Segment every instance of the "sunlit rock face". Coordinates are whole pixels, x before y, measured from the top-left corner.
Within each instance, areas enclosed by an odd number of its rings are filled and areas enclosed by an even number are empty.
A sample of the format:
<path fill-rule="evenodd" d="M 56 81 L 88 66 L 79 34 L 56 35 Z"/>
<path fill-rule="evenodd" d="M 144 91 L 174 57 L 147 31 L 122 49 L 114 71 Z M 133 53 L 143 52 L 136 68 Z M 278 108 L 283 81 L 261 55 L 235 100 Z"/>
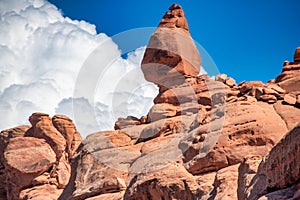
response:
<path fill-rule="evenodd" d="M 95 132 L 82 141 L 80 135 L 72 121 L 64 115 L 56 115 L 51 118 L 48 114 L 34 113 L 28 118 L 32 126 L 21 126 L 1 131 L 0 136 L 0 199 L 44 199 L 77 200 L 86 199 L 90 200 L 105 199 L 124 200 L 173 199 L 200 200 L 215 199 L 299 199 L 300 195 L 299 133 L 300 109 L 299 64 L 297 60 L 297 48 L 294 62 L 285 62 L 282 73 L 274 80 L 264 83 L 257 81 L 244 82 L 237 84 L 234 79 L 224 74 L 217 75 L 214 80 L 206 75 L 199 75 L 200 56 L 188 32 L 188 27 L 181 6 L 174 4 L 162 19 L 157 30 L 152 35 L 143 60 L 142 69 L 147 80 L 157 84 L 160 89 L 148 114 L 139 118 L 132 116 L 121 118 L 115 123 L 115 130 Z"/>
<path fill-rule="evenodd" d="M 184 80 L 184 77 L 189 76 L 195 77 L 199 74 L 200 70 L 201 59 L 199 53 L 189 32 L 187 21 L 180 5 L 173 4 L 162 18 L 157 29 L 152 35 L 149 42 L 142 61 L 142 69 L 147 80 L 161 86 L 170 87 L 177 85 Z"/>

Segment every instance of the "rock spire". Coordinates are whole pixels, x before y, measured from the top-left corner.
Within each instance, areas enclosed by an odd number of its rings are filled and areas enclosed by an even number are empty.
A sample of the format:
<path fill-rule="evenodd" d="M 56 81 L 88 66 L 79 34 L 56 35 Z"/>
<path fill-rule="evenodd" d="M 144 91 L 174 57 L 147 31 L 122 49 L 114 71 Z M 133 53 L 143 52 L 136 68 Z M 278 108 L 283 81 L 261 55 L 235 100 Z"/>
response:
<path fill-rule="evenodd" d="M 195 77 L 199 74 L 200 70 L 201 59 L 196 46 L 189 32 L 187 20 L 184 16 L 184 13 L 180 5 L 173 4 L 165 14 L 160 22 L 158 27 L 152 35 L 149 42 L 142 61 L 142 69 L 146 80 L 154 83 L 160 86 L 168 87 L 168 88 L 178 84 L 185 81 L 185 77 Z"/>

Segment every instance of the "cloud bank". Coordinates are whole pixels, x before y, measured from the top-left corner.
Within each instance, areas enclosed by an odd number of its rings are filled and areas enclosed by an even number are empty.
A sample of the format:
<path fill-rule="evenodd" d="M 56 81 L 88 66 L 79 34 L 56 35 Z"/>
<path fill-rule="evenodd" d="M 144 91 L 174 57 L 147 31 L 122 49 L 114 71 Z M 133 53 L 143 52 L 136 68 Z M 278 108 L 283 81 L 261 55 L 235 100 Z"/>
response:
<path fill-rule="evenodd" d="M 115 121 L 118 117 L 125 117 L 129 115 L 140 116 L 146 114 L 152 104 L 153 99 L 157 93 L 156 87 L 143 79 L 143 75 L 139 67 L 145 48 L 141 47 L 128 54 L 127 59 L 123 59 L 117 45 L 104 33 L 97 34 L 95 26 L 84 21 L 73 20 L 67 17 L 63 17 L 60 11 L 55 6 L 44 0 L 1 0 L 0 5 L 0 111 L 1 115 L 0 130 L 22 124 L 28 124 L 27 118 L 34 112 L 44 112 L 53 115 L 57 113 L 65 114 L 74 119 L 73 107 L 83 113 L 75 121 L 78 128 L 84 137 L 89 133 L 112 128 Z M 105 73 L 97 81 L 96 89 L 93 94 L 93 100 L 87 98 L 74 95 L 74 88 L 78 74 L 89 55 L 105 41 L 109 41 L 101 56 L 108 57 L 113 55 L 117 58 L 108 66 L 98 66 L 105 68 Z M 96 124 L 92 123 L 92 118 L 96 118 Z"/>

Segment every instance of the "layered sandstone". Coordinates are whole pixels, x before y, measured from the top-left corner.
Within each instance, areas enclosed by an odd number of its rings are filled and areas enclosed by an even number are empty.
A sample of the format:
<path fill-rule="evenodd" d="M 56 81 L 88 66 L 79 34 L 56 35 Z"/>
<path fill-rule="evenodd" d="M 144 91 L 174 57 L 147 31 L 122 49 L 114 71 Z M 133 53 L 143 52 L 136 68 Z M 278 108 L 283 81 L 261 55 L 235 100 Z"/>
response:
<path fill-rule="evenodd" d="M 275 147 L 271 150 L 266 158 L 262 160 L 260 159 L 256 160 L 254 169 L 256 173 L 250 177 L 246 185 L 241 184 L 238 191 L 240 199 L 247 199 L 251 200 L 262 199 L 300 199 L 300 189 L 299 185 L 300 175 L 300 170 L 299 166 L 300 160 L 300 123 L 289 132 L 285 136 Z M 248 176 L 251 172 L 248 170 L 241 170 L 240 172 L 241 180 L 244 176 Z"/>
<path fill-rule="evenodd" d="M 146 80 L 153 82 L 160 86 L 167 87 L 171 87 L 177 85 L 185 81 L 185 76 L 190 76 L 195 77 L 199 74 L 201 61 L 198 51 L 189 33 L 187 21 L 181 6 L 174 4 L 168 9 L 171 10 L 164 15 L 158 27 L 151 37 L 146 49 L 142 63 L 142 68 Z"/>
<path fill-rule="evenodd" d="M 30 116 L 29 120 L 32 126 L 22 126 L 2 131 L 0 135 L 1 167 L 1 180 L 0 184 L 1 198 L 6 199 L 58 199 L 61 194 L 68 183 L 71 173 L 71 166 L 70 161 L 75 151 L 81 143 L 81 135 L 76 131 L 76 127 L 68 117 L 61 115 L 56 115 L 51 119 L 48 114 L 40 113 L 35 113 Z"/>
<path fill-rule="evenodd" d="M 299 58 L 300 52 L 300 48 L 297 48 L 294 55 L 294 62 L 285 62 L 283 68 L 282 72 L 277 78 L 276 76 L 275 83 L 276 83 L 286 91 L 295 95 L 299 95 L 299 87 L 300 81 L 299 83 L 300 77 L 300 62 Z"/>
<path fill-rule="evenodd" d="M 174 4 L 162 19 L 157 30 L 152 35 L 143 59 L 142 68 L 146 79 L 158 85 L 160 89 L 148 114 L 139 119 L 132 116 L 121 118 L 115 123 L 115 130 L 92 133 L 83 142 L 71 120 L 62 114 L 50 118 L 47 114 L 35 113 L 29 118 L 31 126 L 21 126 L 2 131 L 0 135 L 0 199 L 84 199 L 95 200 L 114 199 L 119 200 L 126 199 L 200 199 L 204 200 L 211 199 L 300 199 L 300 164 L 299 160 L 300 100 L 299 52 L 297 48 L 293 62 L 285 62 L 282 73 L 275 79 L 265 84 L 259 81 L 236 83 L 234 79 L 224 74 L 220 74 L 213 80 L 207 75 L 199 75 L 200 57 L 188 31 L 188 26 L 181 7 Z"/>
<path fill-rule="evenodd" d="M 295 62 L 299 63 L 300 61 L 300 47 L 298 47 L 295 51 L 294 58 L 294 62 Z"/>

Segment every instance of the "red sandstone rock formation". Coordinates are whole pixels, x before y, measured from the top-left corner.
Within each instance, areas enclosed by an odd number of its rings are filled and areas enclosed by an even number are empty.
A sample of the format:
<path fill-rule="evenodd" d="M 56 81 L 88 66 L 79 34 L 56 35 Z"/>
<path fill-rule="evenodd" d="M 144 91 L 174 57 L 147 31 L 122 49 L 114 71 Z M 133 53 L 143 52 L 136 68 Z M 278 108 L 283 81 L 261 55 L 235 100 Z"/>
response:
<path fill-rule="evenodd" d="M 299 63 L 300 61 L 300 47 L 298 47 L 295 51 L 294 58 L 294 62 L 295 62 Z"/>
<path fill-rule="evenodd" d="M 34 113 L 29 119 L 32 126 L 20 126 L 15 128 L 2 131 L 0 135 L 0 147 L 1 179 L 0 184 L 1 198 L 6 199 L 58 199 L 61 194 L 68 183 L 71 172 L 71 168 L 70 161 L 75 151 L 81 142 L 81 137 L 71 120 L 67 117 L 62 115 L 56 115 L 51 119 L 47 114 L 39 113 Z"/>
<path fill-rule="evenodd" d="M 174 4 L 161 20 L 159 27 L 152 36 L 145 54 L 142 66 L 146 79 L 155 83 L 160 87 L 160 92 L 154 100 L 155 105 L 151 108 L 148 114 L 140 119 L 133 117 L 121 118 L 116 122 L 114 131 L 106 131 L 90 134 L 82 143 L 80 136 L 71 120 L 65 116 L 56 115 L 51 119 L 47 114 L 35 113 L 29 118 L 32 126 L 21 126 L 2 131 L 0 135 L 0 199 L 87 199 L 91 200 L 116 199 L 181 199 L 241 199 L 300 199 L 300 193 L 300 154 L 300 125 L 300 104 L 299 47 L 296 51 L 293 62 L 285 62 L 282 73 L 275 79 L 265 84 L 259 81 L 243 82 L 238 84 L 231 78 L 224 74 L 218 75 L 213 81 L 206 75 L 198 76 L 200 61 L 199 55 L 188 32 L 188 27 L 181 6 Z M 152 44 L 158 41 L 161 46 L 153 48 Z M 178 39 L 183 35 L 184 45 Z"/>
<path fill-rule="evenodd" d="M 175 4 L 170 7 L 170 11 L 164 15 L 156 31 L 152 34 L 143 58 L 142 67 L 146 80 L 153 82 L 160 86 L 167 87 L 175 86 L 185 81 L 185 76 L 190 76 L 195 77 L 199 74 L 201 61 L 198 51 L 190 35 L 186 18 L 184 17 L 184 13 L 180 5 Z"/>

